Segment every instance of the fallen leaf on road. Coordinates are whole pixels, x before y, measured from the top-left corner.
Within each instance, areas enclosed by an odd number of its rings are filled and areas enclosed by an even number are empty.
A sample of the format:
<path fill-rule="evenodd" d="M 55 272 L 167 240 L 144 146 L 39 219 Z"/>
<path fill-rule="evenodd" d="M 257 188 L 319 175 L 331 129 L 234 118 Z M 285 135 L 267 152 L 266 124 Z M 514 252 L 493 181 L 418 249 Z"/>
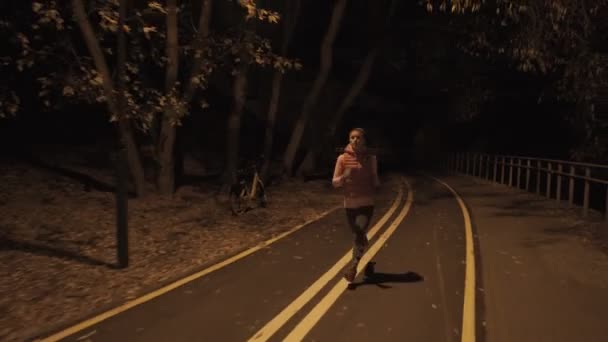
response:
<path fill-rule="evenodd" d="M 293 258 L 298 260 L 302 260 L 304 258 L 300 256 L 294 256 Z"/>
<path fill-rule="evenodd" d="M 432 303 L 432 308 L 435 309 L 437 309 L 437 305 L 433 304 Z"/>
<path fill-rule="evenodd" d="M 93 330 L 93 331 L 89 333 L 78 338 L 76 339 L 79 341 L 87 339 L 91 336 L 95 334 L 96 332 L 96 330 Z"/>

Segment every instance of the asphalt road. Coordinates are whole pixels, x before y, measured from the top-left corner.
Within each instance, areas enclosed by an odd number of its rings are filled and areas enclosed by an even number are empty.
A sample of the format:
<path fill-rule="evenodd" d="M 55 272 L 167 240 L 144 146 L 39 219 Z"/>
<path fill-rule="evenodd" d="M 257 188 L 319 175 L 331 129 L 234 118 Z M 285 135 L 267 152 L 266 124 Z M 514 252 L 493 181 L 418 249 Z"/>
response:
<path fill-rule="evenodd" d="M 523 282 L 512 282 L 502 270 L 518 266 L 494 256 L 492 248 L 517 250 L 516 239 L 510 232 L 522 234 L 518 229 L 503 229 L 514 222 L 512 218 L 502 217 L 506 222 L 499 222 L 485 209 L 476 189 L 463 184 L 456 185 L 474 204 L 467 203 L 473 218 L 476 282 L 467 284 L 474 287 L 476 302 L 473 311 L 463 311 L 467 243 L 462 209 L 453 194 L 443 185 L 427 177 L 407 177 L 409 187 L 404 187 L 403 196 L 397 196 L 393 188 L 383 190 L 371 225 L 378 223 L 388 211 L 384 224 L 370 242 L 370 262 L 348 289 L 340 272 L 328 275 L 328 270 L 337 269 L 334 265 L 350 251 L 352 238 L 346 226 L 343 210 L 339 210 L 248 256 L 165 294 L 102 321 L 63 339 L 62 341 L 276 341 L 290 340 L 329 341 L 462 341 L 463 320 L 475 321 L 476 341 L 573 341 L 569 333 L 559 335 L 560 330 L 577 332 L 579 327 L 587 330 L 584 342 L 606 341 L 608 315 L 597 306 L 607 307 L 608 295 L 593 283 L 594 299 L 578 292 L 558 303 L 567 288 L 546 291 L 547 285 L 533 267 L 542 267 L 531 262 L 527 267 L 527 274 L 537 274 L 531 287 Z M 591 322 L 579 322 L 570 310 L 581 309 L 581 301 L 590 305 Z M 520 248 L 517 252 L 534 258 L 535 252 Z M 501 247 L 497 236 L 514 245 Z M 584 292 L 586 285 L 577 284 L 576 290 Z M 542 300 L 542 305 L 533 305 L 535 298 Z M 525 328 L 519 329 L 513 322 L 518 322 Z M 558 324 L 569 324 L 571 330 Z M 517 224 L 522 230 L 526 222 Z M 565 315 L 572 319 L 563 322 Z M 556 311 L 566 310 L 567 315 Z"/>

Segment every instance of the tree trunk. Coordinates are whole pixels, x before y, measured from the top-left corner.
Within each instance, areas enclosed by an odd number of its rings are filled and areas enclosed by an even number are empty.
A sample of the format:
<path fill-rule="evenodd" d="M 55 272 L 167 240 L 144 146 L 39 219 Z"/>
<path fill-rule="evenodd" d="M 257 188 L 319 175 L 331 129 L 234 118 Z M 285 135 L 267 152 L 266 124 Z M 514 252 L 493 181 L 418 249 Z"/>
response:
<path fill-rule="evenodd" d="M 360 69 L 356 79 L 349 90 L 347 94 L 341 103 L 332 120 L 328 128 L 329 130 L 328 135 L 333 136 L 344 114 L 352 105 L 354 101 L 364 88 L 368 80 L 376 57 L 381 47 L 375 46 L 366 56 L 364 62 Z"/>
<path fill-rule="evenodd" d="M 327 130 L 307 153 L 303 163 L 296 174 L 302 175 L 314 168 L 317 155 L 323 147 L 330 143 L 342 118 L 346 112 L 352 105 L 367 83 L 376 58 L 383 47 L 388 41 L 388 30 L 394 14 L 397 4 L 397 0 L 392 0 L 390 6 L 388 15 L 386 19 L 384 30 L 383 32 L 379 32 L 381 36 L 367 54 L 355 80 L 330 122 Z M 372 21 L 372 25 L 377 24 Z"/>
<path fill-rule="evenodd" d="M 325 84 L 332 66 L 332 59 L 333 51 L 332 46 L 338 31 L 340 23 L 348 0 L 336 0 L 328 29 L 322 42 L 320 51 L 321 57 L 319 72 L 313 84 L 312 88 L 303 105 L 302 110 L 293 130 L 291 138 L 284 155 L 283 166 L 287 175 L 292 175 L 296 153 L 298 149 L 309 118 L 312 111 L 317 102 L 320 93 Z"/>
<path fill-rule="evenodd" d="M 246 101 L 247 83 L 247 74 L 248 68 L 244 59 L 240 61 L 243 63 L 239 68 L 238 72 L 234 79 L 233 90 L 234 101 L 233 108 L 228 118 L 227 129 L 226 156 L 226 165 L 224 173 L 224 186 L 226 187 L 232 184 L 236 181 L 236 173 L 238 165 L 239 143 L 239 138 L 241 123 L 241 115 Z"/>
<path fill-rule="evenodd" d="M 172 195 L 174 191 L 175 185 L 174 153 L 176 133 L 176 127 L 174 123 L 177 115 L 175 108 L 168 106 L 165 110 L 163 116 L 158 148 L 159 158 L 159 163 L 158 188 L 161 195 Z M 176 96 L 175 88 L 178 72 L 178 41 L 177 0 L 167 0 L 167 31 L 166 54 L 168 60 L 166 69 L 165 90 L 165 94 Z"/>
<path fill-rule="evenodd" d="M 361 92 L 368 80 L 375 58 L 379 52 L 379 47 L 375 47 L 368 53 L 355 81 L 352 85 L 333 118 L 328 126 L 327 131 L 323 132 L 312 148 L 307 151 L 304 161 L 300 166 L 297 172 L 297 175 L 301 176 L 315 168 L 315 161 L 320 150 L 325 146 L 331 142 L 337 127 L 344 114 L 352 105 L 355 99 Z"/>
<path fill-rule="evenodd" d="M 143 166 L 141 162 L 137 147 L 129 121 L 124 117 L 124 109 L 116 101 L 114 94 L 114 87 L 112 81 L 110 72 L 101 48 L 92 28 L 84 7 L 82 0 L 72 0 L 72 4 L 75 16 L 87 47 L 94 61 L 97 71 L 101 74 L 103 81 L 103 87 L 107 105 L 110 112 L 118 117 L 117 124 L 117 128 L 121 143 L 126 147 L 128 165 L 134 183 L 137 196 L 145 196 L 145 182 Z"/>
<path fill-rule="evenodd" d="M 203 50 L 206 46 L 206 40 L 209 34 L 210 20 L 213 7 L 213 0 L 203 0 L 201 6 L 201 10 L 199 18 L 198 34 L 198 38 L 195 44 L 195 52 L 190 73 L 189 81 L 185 90 L 183 99 L 185 103 L 189 103 L 194 95 L 196 88 L 196 84 L 194 78 L 200 71 L 202 65 L 203 55 Z"/>
<path fill-rule="evenodd" d="M 159 192 L 164 195 L 170 195 L 176 190 L 177 178 L 183 175 L 183 152 L 180 145 L 177 128 L 172 123 L 172 119 L 176 113 L 169 107 L 165 112 L 162 120 L 157 149 L 159 164 L 159 171 L 157 181 Z M 200 71 L 202 65 L 203 51 L 209 32 L 210 19 L 212 10 L 213 0 L 204 0 L 201 5 L 199 18 L 198 37 L 195 48 L 196 52 L 193 58 L 187 85 L 182 98 L 183 103 L 189 103 L 192 99 L 196 90 L 196 84 L 194 78 Z M 166 93 L 169 95 L 176 83 L 179 67 L 178 48 L 177 14 L 170 9 L 176 4 L 169 1 L 167 19 L 167 56 L 169 60 L 166 72 Z"/>
<path fill-rule="evenodd" d="M 276 120 L 277 116 L 283 73 L 275 69 L 272 84 L 271 94 L 265 131 L 264 154 L 265 159 L 261 171 L 261 176 L 264 181 L 268 181 L 272 156 L 273 140 Z M 300 9 L 300 0 L 286 0 L 285 16 L 283 22 L 283 32 L 280 52 L 282 56 L 286 55 L 293 31 L 296 25 Z"/>
<path fill-rule="evenodd" d="M 376 58 L 385 45 L 389 42 L 389 36 L 390 28 L 397 4 L 398 0 L 392 0 L 389 9 L 383 29 L 381 27 L 377 42 L 367 54 L 355 81 L 335 114 L 329 126 L 328 136 L 333 136 L 344 114 L 352 105 L 354 101 L 364 88 L 368 81 Z M 374 27 L 376 23 L 372 21 Z M 376 33 L 373 34 L 375 37 Z"/>

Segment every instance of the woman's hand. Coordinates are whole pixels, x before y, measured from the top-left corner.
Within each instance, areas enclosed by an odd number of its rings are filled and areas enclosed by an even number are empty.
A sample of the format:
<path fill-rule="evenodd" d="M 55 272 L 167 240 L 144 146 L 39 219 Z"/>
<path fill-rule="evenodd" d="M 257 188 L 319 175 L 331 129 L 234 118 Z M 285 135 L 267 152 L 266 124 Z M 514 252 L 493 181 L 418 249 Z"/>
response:
<path fill-rule="evenodd" d="M 343 173 L 342 177 L 344 181 L 350 181 L 351 172 L 351 168 L 345 168 L 345 169 Z"/>

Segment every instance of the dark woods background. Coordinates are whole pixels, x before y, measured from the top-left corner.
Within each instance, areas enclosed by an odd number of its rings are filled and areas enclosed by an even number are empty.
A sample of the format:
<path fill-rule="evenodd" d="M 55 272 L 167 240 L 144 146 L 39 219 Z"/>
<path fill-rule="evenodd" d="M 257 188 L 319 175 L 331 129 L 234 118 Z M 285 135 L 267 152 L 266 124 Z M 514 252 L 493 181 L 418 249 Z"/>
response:
<path fill-rule="evenodd" d="M 332 68 L 312 111 L 298 149 L 294 171 L 310 150 L 320 149 L 320 155 L 309 173 L 326 172 L 331 169 L 336 147 L 345 145 L 348 129 L 359 125 L 368 129 L 372 144 L 392 153 L 383 160 L 386 167 L 408 164 L 449 151 L 475 151 L 606 162 L 607 154 L 597 146 L 605 145 L 606 90 L 597 91 L 589 101 L 595 103 L 595 114 L 590 116 L 580 111 L 580 104 L 559 97 L 553 92 L 556 75 L 520 71 L 512 60 L 495 56 L 472 55 L 461 48 L 476 41 L 480 30 L 499 30 L 507 36 L 510 28 L 496 27 L 475 17 L 491 16 L 495 8 L 470 14 L 429 13 L 422 2 L 348 0 L 333 47 Z M 22 107 L 16 116 L 0 120 L 2 153 L 18 155 L 44 145 L 92 146 L 99 151 L 111 150 L 115 140 L 113 124 L 109 122 L 105 103 L 91 104 L 64 101 L 48 109 L 39 99 L 36 78 L 45 71 L 53 70 L 53 65 L 38 65 L 35 71 L 17 72 L 6 65 L 3 69 L 4 90 L 14 90 L 20 95 Z M 280 164 L 305 100 L 320 69 L 320 50 L 336 1 L 300 0 L 300 10 L 286 57 L 300 59 L 303 69 L 286 71 L 282 81 L 271 158 Z M 231 74 L 223 72 L 215 74 L 204 93 L 210 107 L 204 110 L 193 106 L 178 129 L 177 147 L 186 157 L 199 160 L 209 172 L 221 172 L 226 156 L 227 117 L 234 105 Z M 246 101 L 241 116 L 238 157 L 246 159 L 262 153 L 274 71 L 271 67 L 257 67 L 248 69 Z M 357 77 L 368 53 L 377 46 L 379 50 L 366 83 L 346 111 L 330 141 L 320 139 Z M 239 23 L 243 13 L 233 1 L 215 0 L 210 31 L 223 31 Z M 3 20 L 32 20 L 27 2 L 5 2 L 1 4 Z M 274 52 L 279 53 L 283 27 L 279 24 L 259 23 L 256 27 L 258 34 L 271 40 Z M 593 35 L 595 50 L 606 55 L 606 32 L 600 21 Z M 7 30 L 2 44 L 15 54 L 19 51 L 15 37 Z M 283 1 L 257 1 L 259 7 L 283 11 Z M 140 132 L 136 134 L 142 145 L 146 143 L 146 134 Z M 199 1 L 190 0 L 192 8 L 199 8 Z M 391 4 L 396 7 L 390 17 Z"/>

